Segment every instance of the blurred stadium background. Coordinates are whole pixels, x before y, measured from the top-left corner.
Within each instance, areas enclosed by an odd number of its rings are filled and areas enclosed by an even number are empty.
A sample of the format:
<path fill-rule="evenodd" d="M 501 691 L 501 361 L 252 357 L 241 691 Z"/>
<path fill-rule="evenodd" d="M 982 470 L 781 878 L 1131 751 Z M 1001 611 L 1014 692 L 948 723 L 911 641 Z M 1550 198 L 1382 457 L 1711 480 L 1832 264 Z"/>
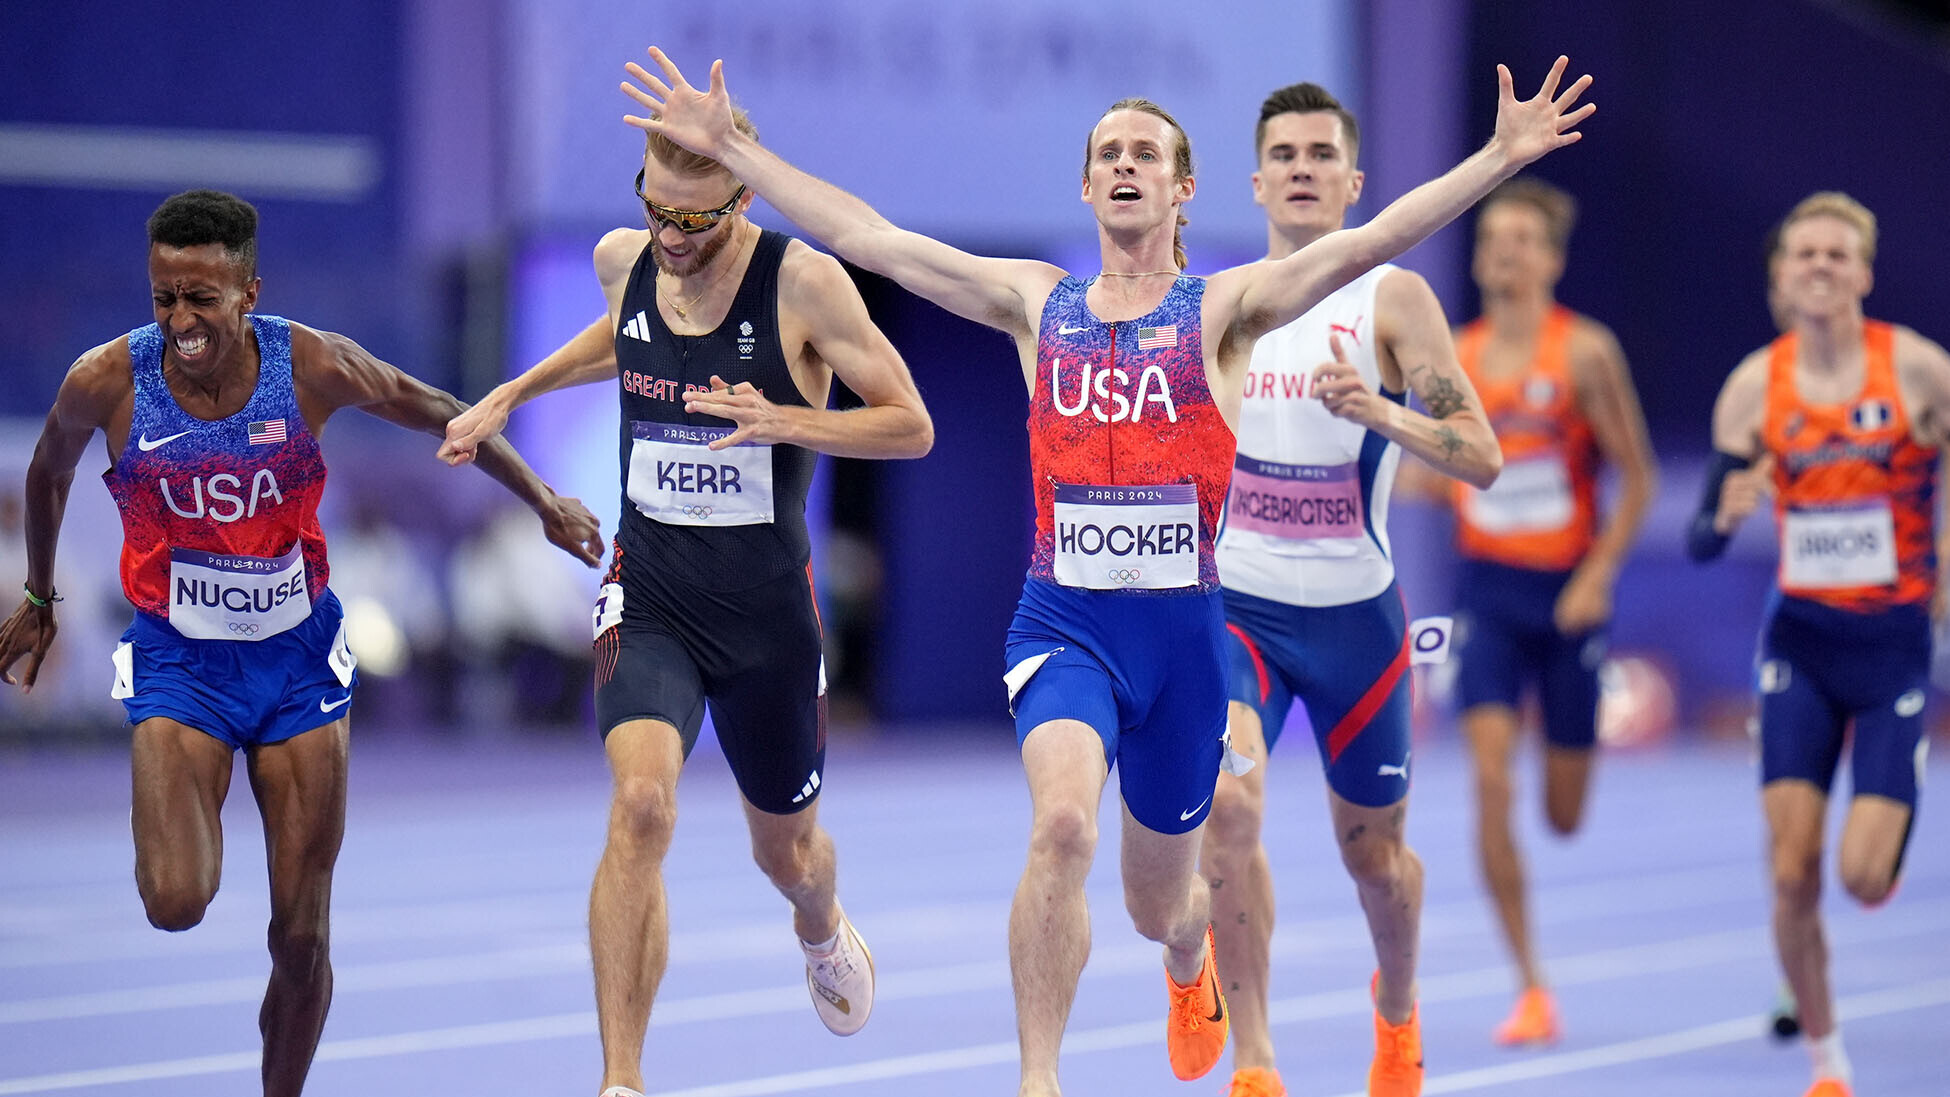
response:
<path fill-rule="evenodd" d="M 1813 189 L 1847 189 L 1880 215 L 1884 236 L 1870 312 L 1948 339 L 1950 227 L 1940 197 L 1950 153 L 1950 6 L 1861 0 L 1728 0 L 1704 7 L 1670 0 L 1234 0 L 1197 16 L 1165 0 L 1061 8 L 1028 0 L 922 6 L 888 0 L 802 0 L 686 5 L 595 0 L 345 0 L 167 14 L 122 0 L 11 4 L 0 48 L 0 290 L 15 325 L 0 358 L 0 575 L 22 574 L 18 489 L 36 431 L 67 364 L 84 349 L 146 322 L 142 220 L 166 194 L 200 184 L 235 190 L 261 208 L 262 309 L 342 332 L 426 380 L 472 399 L 551 348 L 602 309 L 587 254 L 600 232 L 641 217 L 629 187 L 641 139 L 621 124 L 620 67 L 654 40 L 698 73 L 716 55 L 773 147 L 867 198 L 899 222 L 974 249 L 1095 269 L 1093 226 L 1075 198 L 1079 137 L 1115 97 L 1143 93 L 1173 108 L 1193 135 L 1201 185 L 1186 235 L 1197 272 L 1255 257 L 1265 236 L 1248 188 L 1253 112 L 1271 86 L 1311 78 L 1337 91 L 1363 119 L 1367 213 L 1466 153 L 1489 129 L 1499 60 L 1530 88 L 1558 51 L 1598 77 L 1585 143 L 1539 167 L 1583 202 L 1560 298 L 1614 328 L 1628 353 L 1665 472 L 1662 495 L 1620 586 L 1608 731 L 1615 741 L 1740 730 L 1755 625 L 1773 558 L 1766 523 L 1752 523 L 1720 566 L 1696 569 L 1680 555 L 1714 392 L 1734 361 L 1773 334 L 1762 296 L 1762 244 L 1770 224 Z M 1006 342 L 865 275 L 867 300 L 910 363 L 938 424 L 936 451 L 914 463 L 825 461 L 815 499 L 820 580 L 841 722 L 910 734 L 1001 718 L 998 643 L 1017 591 L 1030 521 L 1020 391 Z M 357 721 L 366 736 L 394 728 L 586 728 L 585 611 L 595 579 L 546 547 L 485 477 L 434 462 L 433 443 L 348 412 L 327 431 L 334 585 L 349 604 L 369 683 Z M 44 690 L 0 702 L 0 736 L 11 745 L 121 741 L 120 710 L 106 699 L 108 645 L 128 614 L 111 577 L 119 531 L 104 491 L 78 484 L 62 541 L 63 635 Z M 607 387 L 544 399 L 517 415 L 512 432 L 533 464 L 613 524 L 618 501 Z M 1444 515 L 1400 502 L 1395 536 L 1414 613 L 1446 608 L 1449 544 Z M 1466 218 L 1405 260 L 1430 279 L 1457 322 L 1474 315 Z M 1447 718 L 1431 703 L 1429 733 L 1447 735 Z"/>

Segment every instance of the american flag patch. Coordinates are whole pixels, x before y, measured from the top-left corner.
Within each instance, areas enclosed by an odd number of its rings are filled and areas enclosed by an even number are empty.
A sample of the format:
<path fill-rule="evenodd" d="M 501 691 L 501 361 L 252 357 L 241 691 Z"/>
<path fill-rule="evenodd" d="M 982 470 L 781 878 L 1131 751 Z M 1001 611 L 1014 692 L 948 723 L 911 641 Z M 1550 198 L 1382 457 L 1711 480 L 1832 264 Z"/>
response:
<path fill-rule="evenodd" d="M 1179 343 L 1175 324 L 1156 327 L 1143 327 L 1138 329 L 1138 350 L 1146 350 L 1164 348 L 1175 348 Z"/>
<path fill-rule="evenodd" d="M 248 444 L 253 445 L 284 443 L 287 439 L 286 420 L 282 418 L 274 420 L 249 422 L 248 427 Z"/>

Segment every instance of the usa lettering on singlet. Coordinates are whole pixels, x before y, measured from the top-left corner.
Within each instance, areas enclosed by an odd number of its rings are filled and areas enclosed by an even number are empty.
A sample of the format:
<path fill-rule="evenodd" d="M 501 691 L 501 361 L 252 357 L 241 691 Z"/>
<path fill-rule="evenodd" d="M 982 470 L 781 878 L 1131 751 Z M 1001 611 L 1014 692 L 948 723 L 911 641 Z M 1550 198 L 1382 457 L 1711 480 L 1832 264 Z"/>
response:
<path fill-rule="evenodd" d="M 1296 606 L 1339 605 L 1375 597 L 1395 578 L 1385 520 L 1401 449 L 1383 437 L 1329 413 L 1311 389 L 1313 371 L 1333 359 L 1330 340 L 1337 339 L 1369 390 L 1399 399 L 1383 389 L 1376 352 L 1375 299 L 1381 281 L 1397 267 L 1384 264 L 1334 292 L 1301 317 L 1259 339 L 1244 385 L 1236 456 L 1217 552 L 1218 571 L 1226 588 Z"/>
<path fill-rule="evenodd" d="M 1856 396 L 1840 405 L 1815 405 L 1802 400 L 1795 377 L 1799 340 L 1790 332 L 1770 346 L 1763 437 L 1765 447 L 1775 455 L 1775 505 L 1780 542 L 1779 584 L 1784 592 L 1854 611 L 1871 611 L 1895 604 L 1927 602 L 1935 585 L 1936 451 L 1914 441 L 1894 362 L 1894 329 L 1871 320 L 1864 327 L 1864 380 Z"/>
<path fill-rule="evenodd" d="M 299 411 L 292 379 L 289 323 L 279 317 L 253 315 L 251 319 L 259 353 L 258 383 L 242 410 L 221 420 L 201 420 L 182 410 L 162 374 L 163 337 L 153 324 L 128 335 L 135 400 L 128 435 L 116 464 L 103 475 L 123 520 L 122 576 L 125 593 L 138 610 L 165 619 L 180 635 L 194 639 L 261 641 L 307 621 L 328 577 L 325 544 L 315 513 L 326 475 L 321 454 Z"/>
<path fill-rule="evenodd" d="M 1204 281 L 1182 275 L 1156 309 L 1139 319 L 1106 324 L 1087 308 L 1088 282 L 1068 277 L 1053 290 L 1044 310 L 1039 336 L 1037 377 L 1028 420 L 1037 509 L 1037 533 L 1029 574 L 1056 584 L 1094 590 L 1163 592 L 1215 588 L 1217 575 L 1210 551 L 1235 446 L 1231 432 L 1217 412 L 1205 378 L 1200 318 Z"/>
<path fill-rule="evenodd" d="M 816 455 L 799 446 L 740 444 L 714 450 L 709 445 L 732 435 L 737 426 L 720 417 L 687 412 L 684 405 L 689 393 L 710 390 L 714 375 L 729 385 L 749 384 L 774 405 L 808 407 L 791 374 L 781 342 L 778 303 L 779 267 L 791 238 L 765 229 L 760 234 L 725 317 L 712 331 L 697 335 L 673 334 L 658 310 L 655 261 L 650 246 L 640 255 L 625 287 L 615 345 L 618 365 L 620 482 L 624 499 L 618 538 L 636 580 L 678 586 L 702 584 L 714 589 L 743 589 L 805 566 L 811 552 L 803 512 Z"/>

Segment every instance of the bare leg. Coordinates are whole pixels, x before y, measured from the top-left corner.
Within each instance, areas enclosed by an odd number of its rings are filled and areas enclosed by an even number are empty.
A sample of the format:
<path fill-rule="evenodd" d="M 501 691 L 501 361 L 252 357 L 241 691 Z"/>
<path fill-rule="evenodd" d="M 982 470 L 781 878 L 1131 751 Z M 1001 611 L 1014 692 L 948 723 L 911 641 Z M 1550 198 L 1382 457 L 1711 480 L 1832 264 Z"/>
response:
<path fill-rule="evenodd" d="M 1377 808 L 1355 805 L 1329 790 L 1330 810 L 1344 865 L 1353 879 L 1370 928 L 1379 970 L 1376 1009 L 1390 1025 L 1404 1024 L 1414 1012 L 1424 874 L 1422 862 L 1405 841 L 1406 797 L 1393 805 Z"/>
<path fill-rule="evenodd" d="M 1895 888 L 1901 858 L 1913 815 L 1911 808 L 1899 800 L 1872 794 L 1860 794 L 1851 802 L 1841 837 L 1839 870 L 1843 885 L 1852 896 L 1865 905 L 1874 906 L 1887 900 Z"/>
<path fill-rule="evenodd" d="M 1798 1004 L 1802 1031 L 1811 1040 L 1819 1040 L 1834 1031 L 1835 1020 L 1828 974 L 1828 952 L 1819 911 L 1823 841 L 1822 827 L 1827 804 L 1827 794 L 1809 781 L 1782 778 L 1763 787 L 1762 800 L 1769 827 L 1774 898 L 1773 926 L 1778 955 L 1785 975 Z"/>
<path fill-rule="evenodd" d="M 641 1058 L 651 1007 L 668 959 L 668 922 L 662 866 L 676 823 L 676 784 L 683 765 L 682 740 L 676 728 L 662 721 L 642 720 L 619 724 L 605 739 L 605 748 L 615 779 L 606 846 L 595 876 L 590 903 L 590 943 L 595 979 L 599 1028 L 604 1054 L 604 1086 L 621 1085 L 642 1090 Z"/>
<path fill-rule="evenodd" d="M 181 932 L 198 924 L 219 887 L 222 864 L 222 836 L 220 814 L 232 776 L 232 749 L 224 742 L 176 721 L 159 716 L 144 721 L 134 729 L 132 744 L 132 822 L 138 890 L 150 923 L 160 929 Z"/>
<path fill-rule="evenodd" d="M 759 867 L 794 908 L 794 929 L 802 941 L 815 944 L 831 938 L 839 928 L 840 911 L 836 899 L 836 855 L 831 837 L 817 822 L 817 801 L 798 812 L 787 815 L 767 813 L 746 802 L 745 810 L 751 834 L 754 857 Z"/>
<path fill-rule="evenodd" d="M 1267 751 L 1257 711 L 1235 701 L 1228 707 L 1232 749 L 1257 763 L 1243 778 L 1220 773 L 1204 835 L 1201 862 L 1203 876 L 1209 881 L 1211 917 L 1215 938 L 1217 968 L 1224 978 L 1235 1069 L 1275 1067 L 1275 1056 L 1268 1019 L 1270 947 L 1275 911 L 1273 885 L 1262 837 Z"/>
<path fill-rule="evenodd" d="M 1474 758 L 1477 795 L 1478 843 L 1481 869 L 1524 989 L 1543 986 L 1530 935 L 1526 903 L 1524 869 L 1511 827 L 1513 790 L 1510 777 L 1511 757 L 1519 731 L 1518 713 L 1507 705 L 1489 704 L 1472 707 L 1463 714 L 1462 725 Z"/>
<path fill-rule="evenodd" d="M 1090 926 L 1083 885 L 1093 859 L 1098 836 L 1097 808 L 1108 772 L 1101 739 L 1087 725 L 1071 720 L 1056 720 L 1037 726 L 1023 742 L 1022 755 L 1032 799 L 1032 829 L 1027 862 L 1012 903 L 1009 930 L 1011 966 L 1021 1052 L 1021 1097 L 1059 1094 L 1057 1054 L 1090 944 Z"/>
<path fill-rule="evenodd" d="M 1121 854 L 1121 871 L 1127 909 L 1139 934 L 1164 946 L 1164 964 L 1171 978 L 1182 986 L 1197 982 L 1204 965 L 1205 933 L 1211 919 L 1210 886 L 1195 872 L 1205 824 L 1181 834 L 1162 834 L 1138 822 L 1125 805 Z"/>
<path fill-rule="evenodd" d="M 1581 825 L 1597 748 L 1570 748 L 1547 744 L 1544 751 L 1546 816 L 1554 832 L 1562 837 L 1574 834 Z"/>
<path fill-rule="evenodd" d="M 321 1035 L 334 988 L 329 952 L 329 911 L 333 874 L 344 831 L 349 744 L 348 716 L 278 743 L 254 748 L 248 753 L 248 771 L 263 819 L 268 863 L 272 916 L 267 939 L 273 967 L 259 1018 L 264 1047 L 262 1075 L 265 1097 L 296 1097 L 301 1091 Z"/>

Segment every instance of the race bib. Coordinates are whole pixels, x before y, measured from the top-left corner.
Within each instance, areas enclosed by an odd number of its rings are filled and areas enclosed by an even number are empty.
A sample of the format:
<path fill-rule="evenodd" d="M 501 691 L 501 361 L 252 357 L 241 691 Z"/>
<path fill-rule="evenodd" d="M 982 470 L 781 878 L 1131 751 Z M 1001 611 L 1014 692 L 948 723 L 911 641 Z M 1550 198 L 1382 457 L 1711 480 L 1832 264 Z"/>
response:
<path fill-rule="evenodd" d="M 1897 568 L 1892 513 L 1887 499 L 1832 509 L 1789 509 L 1782 527 L 1782 586 L 1795 589 L 1825 589 L 1885 585 L 1896 582 Z"/>
<path fill-rule="evenodd" d="M 272 558 L 218 554 L 179 548 L 171 549 L 169 624 L 188 638 L 259 641 L 286 631 L 309 619 L 311 608 L 301 545 L 295 544 L 284 556 Z"/>
<path fill-rule="evenodd" d="M 1519 460 L 1506 464 L 1490 488 L 1468 491 L 1465 496 L 1468 521 L 1478 529 L 1490 534 L 1516 534 L 1552 531 L 1568 526 L 1575 516 L 1575 505 L 1567 467 L 1555 453 Z"/>
<path fill-rule="evenodd" d="M 714 452 L 707 444 L 731 434 L 736 429 L 632 421 L 633 442 L 626 494 L 645 517 L 667 524 L 697 526 L 732 526 L 769 523 L 774 519 L 771 445 L 741 444 Z"/>
<path fill-rule="evenodd" d="M 1365 536 L 1365 518 L 1357 465 L 1349 464 L 1326 466 L 1288 465 L 1254 458 L 1241 453 L 1236 459 L 1228 505 L 1227 528 L 1249 531 L 1292 543 L 1291 548 L 1299 548 L 1302 542 L 1355 539 Z"/>
<path fill-rule="evenodd" d="M 1090 589 L 1169 589 L 1196 585 L 1199 573 L 1197 489 L 1191 484 L 1148 486 L 1055 485 L 1055 545 L 1054 576 L 1060 585 Z"/>

